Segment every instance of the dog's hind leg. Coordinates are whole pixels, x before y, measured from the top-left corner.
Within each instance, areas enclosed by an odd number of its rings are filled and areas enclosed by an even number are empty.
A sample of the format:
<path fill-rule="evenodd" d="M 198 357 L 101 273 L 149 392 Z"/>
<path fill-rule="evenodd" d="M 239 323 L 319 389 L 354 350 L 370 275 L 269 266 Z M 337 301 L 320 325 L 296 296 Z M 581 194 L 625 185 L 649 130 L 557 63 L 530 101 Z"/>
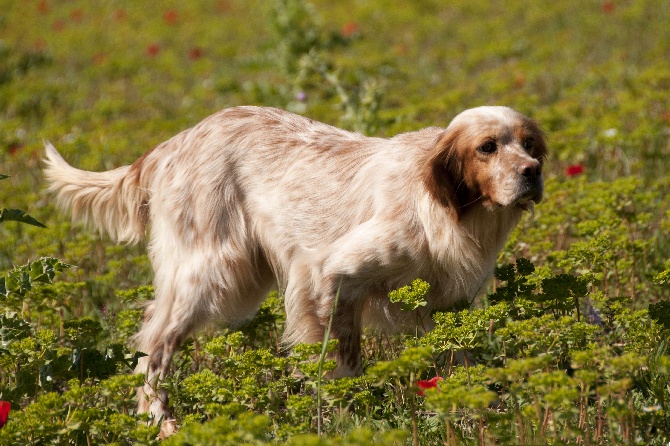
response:
<path fill-rule="evenodd" d="M 138 349 L 148 355 L 139 362 L 136 372 L 146 374 L 145 385 L 138 390 L 138 412 L 149 412 L 155 423 L 163 418 L 161 433 L 164 437 L 174 432 L 174 423 L 168 409 L 167 393 L 159 385 L 168 373 L 172 358 L 184 339 L 193 332 L 213 321 L 221 320 L 231 326 L 239 325 L 254 315 L 273 282 L 273 276 L 263 257 L 237 249 L 235 243 L 224 243 L 216 253 L 203 248 L 197 251 L 181 249 L 182 255 L 162 257 L 160 264 L 154 261 L 156 273 L 155 280 L 155 297 L 146 320 L 138 336 Z"/>
<path fill-rule="evenodd" d="M 202 299 L 197 289 L 191 289 L 175 277 L 182 274 L 176 273 L 173 279 L 163 281 L 158 274 L 155 280 L 155 300 L 147 310 L 144 324 L 137 336 L 137 348 L 148 355 L 139 361 L 136 372 L 145 374 L 145 384 L 138 389 L 138 413 L 148 412 L 154 423 L 162 420 L 161 436 L 165 437 L 175 432 L 175 424 L 168 409 L 167 391 L 160 388 L 160 383 L 167 375 L 173 355 L 183 341 L 204 318 L 208 318 L 207 311 L 199 303 Z"/>

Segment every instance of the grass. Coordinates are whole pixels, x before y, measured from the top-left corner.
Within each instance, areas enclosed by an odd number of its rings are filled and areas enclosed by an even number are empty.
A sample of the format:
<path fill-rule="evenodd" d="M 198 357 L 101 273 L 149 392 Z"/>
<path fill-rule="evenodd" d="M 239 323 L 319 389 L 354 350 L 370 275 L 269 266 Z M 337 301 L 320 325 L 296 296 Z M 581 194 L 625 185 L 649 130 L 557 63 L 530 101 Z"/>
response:
<path fill-rule="evenodd" d="M 335 125 L 380 136 L 446 123 L 463 109 L 484 104 L 508 105 L 540 121 L 549 136 L 551 155 L 546 167 L 547 197 L 531 218 L 525 218 L 500 256 L 498 277 L 469 310 L 436 316 L 437 328 L 427 336 L 387 337 L 368 332 L 364 343 L 366 374 L 358 378 L 321 382 L 317 366 L 309 361 L 321 352 L 321 346 L 306 347 L 290 357 L 281 356 L 278 340 L 284 323 L 281 296 L 271 296 L 256 318 L 239 332 L 222 330 L 199 334 L 176 355 L 173 378 L 165 383 L 182 431 L 169 442 L 181 444 L 261 444 L 277 442 L 292 444 L 611 444 L 666 444 L 670 439 L 667 338 L 669 325 L 670 215 L 667 191 L 670 187 L 670 39 L 666 39 L 670 4 L 654 1 L 487 2 L 475 0 L 392 2 L 386 0 L 326 1 L 275 0 L 271 2 L 230 0 L 150 3 L 37 0 L 24 3 L 0 0 L 0 173 L 12 176 L 0 182 L 0 206 L 23 209 L 48 229 L 7 222 L 0 224 L 0 272 L 50 256 L 77 267 L 58 273 L 55 283 L 0 297 L 0 398 L 13 403 L 9 421 L 0 431 L 0 444 L 90 443 L 154 444 L 156 428 L 137 424 L 132 390 L 137 380 L 128 373 L 136 356 L 128 340 L 140 324 L 143 302 L 151 298 L 151 269 L 143 247 L 115 246 L 56 210 L 41 177 L 42 139 L 51 140 L 73 165 L 92 170 L 105 170 L 131 163 L 147 150 L 223 107 L 246 104 L 278 106 Z M 417 382 L 443 376 L 437 388 L 418 395 Z M 452 359 L 460 355 L 478 360 L 465 368 Z M 411 306 L 412 298 L 401 290 L 394 296 Z M 298 381 L 291 372 L 297 368 L 306 377 Z M 323 408 L 313 400 L 316 394 L 324 396 Z"/>

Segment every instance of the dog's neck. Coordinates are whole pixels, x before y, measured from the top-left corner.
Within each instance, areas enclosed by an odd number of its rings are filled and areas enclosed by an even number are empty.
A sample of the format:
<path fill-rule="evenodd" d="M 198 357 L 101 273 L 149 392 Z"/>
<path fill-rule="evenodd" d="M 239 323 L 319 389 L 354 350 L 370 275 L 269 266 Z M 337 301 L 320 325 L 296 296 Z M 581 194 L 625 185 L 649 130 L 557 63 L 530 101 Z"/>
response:
<path fill-rule="evenodd" d="M 503 247 L 510 233 L 520 220 L 523 211 L 517 207 L 499 207 L 493 210 L 485 208 L 482 204 L 473 204 L 459 220 L 455 221 L 450 213 L 433 200 L 426 196 L 419 205 L 419 217 L 424 229 L 426 247 L 433 266 L 432 279 L 443 283 L 450 289 L 440 290 L 449 296 L 449 300 L 472 299 L 481 285 L 493 272 L 498 254 Z"/>

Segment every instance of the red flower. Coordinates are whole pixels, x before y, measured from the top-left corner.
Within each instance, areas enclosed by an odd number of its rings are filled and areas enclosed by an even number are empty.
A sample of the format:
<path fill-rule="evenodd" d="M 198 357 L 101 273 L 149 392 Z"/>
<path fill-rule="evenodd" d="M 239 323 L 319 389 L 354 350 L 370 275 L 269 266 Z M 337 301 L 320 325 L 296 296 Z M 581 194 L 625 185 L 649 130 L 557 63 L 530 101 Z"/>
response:
<path fill-rule="evenodd" d="M 34 46 L 35 50 L 39 51 L 43 51 L 45 50 L 47 46 L 47 42 L 45 39 L 41 38 L 40 38 L 36 40 L 35 39 Z"/>
<path fill-rule="evenodd" d="M 219 13 L 226 13 L 230 11 L 231 7 L 228 1 L 226 0 L 218 0 L 216 4 L 216 11 Z"/>
<path fill-rule="evenodd" d="M 116 20 L 116 21 L 120 22 L 124 21 L 127 17 L 127 14 L 125 10 L 120 8 L 115 11 L 114 16 Z"/>
<path fill-rule="evenodd" d="M 158 44 L 154 43 L 154 44 L 149 45 L 146 50 L 147 54 L 152 57 L 156 56 L 160 51 L 160 47 Z"/>
<path fill-rule="evenodd" d="M 105 53 L 101 52 L 99 52 L 94 55 L 93 54 L 92 60 L 94 64 L 101 64 L 105 62 L 107 58 Z"/>
<path fill-rule="evenodd" d="M 570 176 L 574 176 L 582 174 L 584 172 L 584 168 L 583 165 L 579 164 L 575 164 L 567 167 L 566 171 L 566 175 Z"/>
<path fill-rule="evenodd" d="M 49 2 L 46 0 L 40 0 L 38 3 L 37 8 L 40 13 L 45 14 L 49 12 L 50 8 Z"/>
<path fill-rule="evenodd" d="M 188 58 L 192 60 L 196 60 L 201 58 L 202 56 L 202 49 L 198 47 L 194 47 L 189 50 L 188 54 Z"/>
<path fill-rule="evenodd" d="M 6 424 L 10 410 L 11 406 L 11 403 L 7 401 L 0 401 L 0 428 L 1 428 Z"/>
<path fill-rule="evenodd" d="M 65 28 L 66 24 L 64 20 L 57 19 L 59 20 L 55 20 L 52 25 L 52 29 L 57 32 L 59 32 L 63 30 Z"/>
<path fill-rule="evenodd" d="M 524 75 L 519 73 L 515 77 L 514 83 L 515 87 L 520 88 L 521 88 L 525 85 L 526 81 L 526 79 Z"/>
<path fill-rule="evenodd" d="M 8 150 L 9 154 L 13 156 L 14 155 L 21 149 L 24 147 L 22 144 L 18 143 L 14 143 L 9 145 Z"/>
<path fill-rule="evenodd" d="M 169 24 L 175 24 L 178 18 L 178 13 L 174 10 L 169 10 L 165 12 L 163 17 L 164 17 L 165 22 Z"/>
<path fill-rule="evenodd" d="M 83 20 L 84 16 L 84 14 L 82 10 L 80 9 L 76 9 L 72 11 L 70 16 L 72 20 L 73 21 L 79 23 Z"/>
<path fill-rule="evenodd" d="M 603 13 L 609 14 L 613 12 L 614 10 L 614 2 L 612 1 L 605 1 L 602 5 L 602 9 Z"/>
<path fill-rule="evenodd" d="M 436 388 L 438 384 L 439 381 L 443 380 L 443 378 L 438 376 L 436 376 L 428 380 L 421 380 L 416 383 L 420 389 L 421 390 L 417 391 L 417 395 L 424 396 L 424 390 L 431 388 Z"/>
<path fill-rule="evenodd" d="M 344 37 L 351 37 L 358 32 L 358 27 L 357 23 L 353 22 L 349 22 L 345 24 L 344 24 L 342 28 L 341 32 Z"/>
<path fill-rule="evenodd" d="M 666 122 L 670 122 L 670 111 L 663 111 L 661 115 L 662 120 Z"/>

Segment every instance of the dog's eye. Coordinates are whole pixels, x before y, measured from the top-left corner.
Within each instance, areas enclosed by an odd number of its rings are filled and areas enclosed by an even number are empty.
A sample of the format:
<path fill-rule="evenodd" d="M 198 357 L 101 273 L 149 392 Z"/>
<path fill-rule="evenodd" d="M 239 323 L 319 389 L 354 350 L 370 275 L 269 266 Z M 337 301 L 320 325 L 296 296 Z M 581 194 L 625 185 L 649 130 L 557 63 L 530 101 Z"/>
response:
<path fill-rule="evenodd" d="M 495 152 L 497 148 L 496 143 L 493 141 L 488 141 L 480 146 L 478 149 L 480 152 L 489 154 Z"/>
<path fill-rule="evenodd" d="M 535 141 L 535 139 L 531 137 L 528 138 L 523 141 L 523 146 L 526 151 L 530 151 L 533 149 Z"/>

